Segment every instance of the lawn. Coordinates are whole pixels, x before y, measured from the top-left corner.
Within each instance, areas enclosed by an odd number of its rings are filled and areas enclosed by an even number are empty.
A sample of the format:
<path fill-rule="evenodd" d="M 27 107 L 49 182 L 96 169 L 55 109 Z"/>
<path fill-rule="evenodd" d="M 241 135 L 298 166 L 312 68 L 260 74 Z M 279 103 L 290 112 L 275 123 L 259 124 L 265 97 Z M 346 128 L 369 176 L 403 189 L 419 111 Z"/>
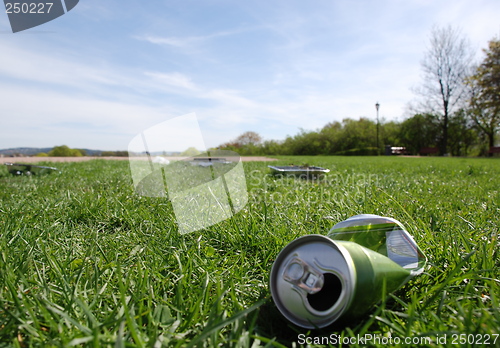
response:
<path fill-rule="evenodd" d="M 298 347 L 326 343 L 336 346 L 334 339 L 373 337 L 379 340 L 355 342 L 351 346 L 388 346 L 388 339 L 429 339 L 419 346 L 475 346 L 482 342 L 492 347 L 500 345 L 500 257 L 499 253 L 500 199 L 500 160 L 494 159 L 362 157 L 282 157 L 276 164 L 309 164 L 328 168 L 332 171 L 321 181 L 270 177 L 266 162 L 244 162 L 249 200 L 247 206 L 232 218 L 197 232 L 179 234 L 172 206 L 166 199 L 142 197 L 134 193 L 127 161 L 96 161 L 46 164 L 60 168 L 62 173 L 43 176 L 10 176 L 4 165 L 0 167 L 0 347 L 60 346 L 171 347 L 260 347 Z M 279 251 L 292 240 L 306 234 L 326 234 L 334 224 L 360 212 L 396 218 L 406 226 L 428 258 L 426 270 L 379 304 L 359 321 L 342 323 L 320 330 L 301 329 L 287 322 L 274 306 L 268 285 L 270 268 Z"/>

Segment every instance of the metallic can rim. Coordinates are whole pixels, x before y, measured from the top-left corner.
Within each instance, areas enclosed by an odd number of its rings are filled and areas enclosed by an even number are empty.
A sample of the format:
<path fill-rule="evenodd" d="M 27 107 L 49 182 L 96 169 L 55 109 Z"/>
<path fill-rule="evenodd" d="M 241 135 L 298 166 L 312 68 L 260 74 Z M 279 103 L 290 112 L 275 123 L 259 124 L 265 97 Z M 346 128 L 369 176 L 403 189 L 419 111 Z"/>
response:
<path fill-rule="evenodd" d="M 284 317 L 296 325 L 306 328 L 312 329 L 325 327 L 331 324 L 344 314 L 347 309 L 351 306 L 356 290 L 356 286 L 357 282 L 354 262 L 348 251 L 339 243 L 323 235 L 315 234 L 300 237 L 289 243 L 278 255 L 272 266 L 270 278 L 270 289 L 275 304 Z M 290 258 L 291 252 L 301 246 L 312 242 L 318 242 L 329 246 L 338 251 L 345 262 L 346 274 L 335 270 L 327 265 L 318 265 L 319 268 L 327 273 L 332 273 L 338 277 L 342 285 L 342 289 L 338 299 L 333 306 L 323 311 L 312 308 L 306 299 L 303 298 L 303 304 L 314 319 L 301 318 L 291 312 L 278 293 L 278 284 L 286 258 Z M 292 288 L 296 292 L 300 294 L 299 290 Z"/>

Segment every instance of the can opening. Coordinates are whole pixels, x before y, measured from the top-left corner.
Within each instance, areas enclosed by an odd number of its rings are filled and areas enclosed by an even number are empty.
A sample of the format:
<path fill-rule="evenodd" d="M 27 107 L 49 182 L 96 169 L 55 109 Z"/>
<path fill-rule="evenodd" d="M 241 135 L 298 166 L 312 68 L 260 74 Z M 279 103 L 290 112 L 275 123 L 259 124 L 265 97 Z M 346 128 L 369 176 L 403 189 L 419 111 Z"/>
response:
<path fill-rule="evenodd" d="M 324 273 L 324 283 L 322 289 L 318 292 L 314 294 L 308 294 L 307 297 L 308 301 L 312 308 L 318 311 L 325 311 L 331 308 L 337 302 L 340 297 L 342 290 L 342 285 L 341 281 L 338 276 L 332 273 Z"/>

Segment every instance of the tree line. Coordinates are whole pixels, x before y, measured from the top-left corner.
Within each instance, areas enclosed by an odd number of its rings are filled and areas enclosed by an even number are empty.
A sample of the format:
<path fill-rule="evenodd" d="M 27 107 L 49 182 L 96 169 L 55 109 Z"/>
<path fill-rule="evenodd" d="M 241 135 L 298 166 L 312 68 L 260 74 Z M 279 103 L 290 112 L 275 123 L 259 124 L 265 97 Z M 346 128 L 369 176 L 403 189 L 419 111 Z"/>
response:
<path fill-rule="evenodd" d="M 379 139 L 381 146 L 377 149 L 376 142 L 376 122 L 366 118 L 360 118 L 356 120 L 347 118 L 340 122 L 335 121 L 327 124 L 319 130 L 311 131 L 302 130 L 294 136 L 287 136 L 285 140 L 263 140 L 258 133 L 250 131 L 244 133 L 235 139 L 220 146 L 220 149 L 235 151 L 241 155 L 374 155 L 383 154 L 385 144 L 394 147 L 405 147 L 405 154 L 412 155 L 425 154 L 425 150 L 432 149 L 439 151 L 438 146 L 440 139 L 440 121 L 438 115 L 428 114 L 417 114 L 401 122 L 393 121 L 379 123 Z M 449 128 L 449 144 L 450 154 L 454 156 L 472 156 L 485 155 L 488 150 L 478 129 L 466 120 L 466 114 L 461 110 L 450 117 Z"/>
<path fill-rule="evenodd" d="M 421 63 L 423 78 L 421 85 L 414 91 L 419 98 L 417 104 L 413 106 L 414 114 L 401 122 L 393 121 L 379 123 L 378 133 L 376 121 L 362 117 L 357 120 L 347 118 L 339 122 L 332 122 L 317 130 L 311 131 L 302 130 L 294 136 L 287 136 L 284 141 L 270 140 L 263 141 L 258 133 L 250 131 L 244 133 L 235 139 L 219 146 L 220 149 L 233 150 L 242 155 L 375 155 L 383 153 L 386 145 L 405 148 L 407 154 L 431 153 L 435 152 L 440 155 L 467 156 L 487 155 L 490 148 L 494 147 L 500 123 L 500 38 L 491 39 L 480 63 L 473 63 L 474 52 L 467 40 L 458 29 L 450 27 L 442 28 L 434 27 L 430 36 L 430 45 Z"/>
<path fill-rule="evenodd" d="M 48 157 L 46 156 L 55 157 L 80 157 L 89 155 L 93 156 L 97 156 L 128 157 L 128 151 L 109 151 L 89 150 L 90 154 L 87 153 L 87 150 L 83 149 L 70 148 L 66 145 L 57 146 L 53 147 L 50 151 L 37 153 L 35 156 L 40 157 Z"/>

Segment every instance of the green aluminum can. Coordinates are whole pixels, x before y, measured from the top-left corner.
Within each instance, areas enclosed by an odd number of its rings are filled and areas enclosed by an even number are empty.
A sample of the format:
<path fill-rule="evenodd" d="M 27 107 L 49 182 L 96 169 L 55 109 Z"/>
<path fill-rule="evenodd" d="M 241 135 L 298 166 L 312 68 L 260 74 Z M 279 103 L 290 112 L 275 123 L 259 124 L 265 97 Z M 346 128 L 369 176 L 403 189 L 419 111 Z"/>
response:
<path fill-rule="evenodd" d="M 425 257 L 412 238 L 397 220 L 380 216 L 364 214 L 352 217 L 334 226 L 327 235 L 306 235 L 291 242 L 280 252 L 272 267 L 270 278 L 270 287 L 273 299 L 280 312 L 292 323 L 305 328 L 323 328 L 335 322 L 347 322 L 361 316 L 390 292 L 395 291 L 414 276 L 422 272 L 425 265 Z"/>

